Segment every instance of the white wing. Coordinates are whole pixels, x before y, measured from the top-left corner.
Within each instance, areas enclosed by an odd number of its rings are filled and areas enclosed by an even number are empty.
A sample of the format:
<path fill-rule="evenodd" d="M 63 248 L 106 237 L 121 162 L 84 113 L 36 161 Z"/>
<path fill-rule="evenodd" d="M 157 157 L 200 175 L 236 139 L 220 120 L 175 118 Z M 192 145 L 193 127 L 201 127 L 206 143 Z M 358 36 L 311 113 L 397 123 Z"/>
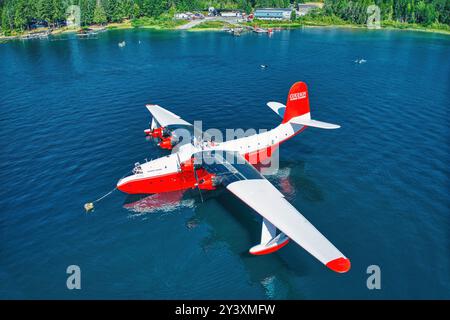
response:
<path fill-rule="evenodd" d="M 196 160 L 201 158 L 202 166 L 209 172 L 215 174 L 217 178 L 221 180 L 221 184 L 263 217 L 263 226 L 261 244 L 251 249 L 251 253 L 263 251 L 270 248 L 275 249 L 284 243 L 284 238 L 278 239 L 272 238 L 276 235 L 271 224 L 303 248 L 333 271 L 341 273 L 346 272 L 350 269 L 350 261 L 325 237 L 294 207 L 285 199 L 282 193 L 267 180 L 247 161 L 237 153 L 218 150 L 196 153 Z M 276 243 L 266 243 L 270 238 L 277 239 Z"/>
<path fill-rule="evenodd" d="M 193 126 L 190 123 L 182 119 L 177 115 L 163 108 L 158 105 L 152 105 L 148 104 L 147 106 L 146 104 L 147 109 L 149 110 L 153 117 L 159 125 L 159 126 L 164 127 L 171 125 L 176 125 Z"/>
<path fill-rule="evenodd" d="M 266 179 L 251 179 L 232 182 L 226 188 L 243 201 L 291 239 L 332 270 L 341 273 L 350 270 L 350 261 L 326 238 L 302 215 L 284 198 L 283 194 L 279 191 Z"/>

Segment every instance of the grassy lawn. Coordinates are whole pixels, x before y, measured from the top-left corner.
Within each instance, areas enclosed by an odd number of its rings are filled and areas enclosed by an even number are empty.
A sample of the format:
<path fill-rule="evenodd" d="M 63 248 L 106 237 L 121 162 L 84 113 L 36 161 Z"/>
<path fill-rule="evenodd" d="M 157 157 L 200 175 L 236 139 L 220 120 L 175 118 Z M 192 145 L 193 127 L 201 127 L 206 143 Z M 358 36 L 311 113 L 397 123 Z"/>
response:
<path fill-rule="evenodd" d="M 343 20 L 335 16 L 312 16 L 308 15 L 300 17 L 292 21 L 288 20 L 281 20 L 283 21 L 275 20 L 256 20 L 246 25 L 256 26 L 266 28 L 280 27 L 285 28 L 298 28 L 304 26 L 315 26 L 346 25 L 351 25 Z"/>
<path fill-rule="evenodd" d="M 149 18 L 151 17 L 141 17 L 143 18 L 133 19 L 130 26 L 138 28 L 165 29 L 174 29 L 179 26 L 187 23 L 189 21 L 183 20 L 175 20 L 171 18 L 167 17 Z"/>
<path fill-rule="evenodd" d="M 435 23 L 432 24 L 428 26 L 418 25 L 420 24 L 409 23 L 405 23 L 394 21 L 382 21 L 380 25 L 384 28 L 391 28 L 398 29 L 415 30 L 420 31 L 435 32 L 447 34 L 450 34 L 450 26 L 445 24 Z"/>
<path fill-rule="evenodd" d="M 225 27 L 231 27 L 232 25 L 227 22 L 221 21 L 205 21 L 200 24 L 193 27 L 192 29 L 211 29 L 216 30 L 221 29 Z"/>
<path fill-rule="evenodd" d="M 110 23 L 105 27 L 108 29 L 128 29 L 133 27 L 132 24 L 132 22 L 128 20 L 125 20 L 127 21 L 116 23 Z"/>

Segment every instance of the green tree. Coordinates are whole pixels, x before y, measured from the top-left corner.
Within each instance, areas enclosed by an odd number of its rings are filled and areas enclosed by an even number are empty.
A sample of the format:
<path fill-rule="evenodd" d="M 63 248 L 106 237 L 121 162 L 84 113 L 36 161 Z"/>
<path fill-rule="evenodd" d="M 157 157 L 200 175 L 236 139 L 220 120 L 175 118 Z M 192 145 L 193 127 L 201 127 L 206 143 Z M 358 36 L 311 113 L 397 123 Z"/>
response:
<path fill-rule="evenodd" d="M 436 18 L 437 15 L 434 7 L 429 3 L 425 3 L 425 1 L 419 1 L 416 12 L 417 22 L 426 25 L 428 25 L 434 22 L 435 22 Z"/>
<path fill-rule="evenodd" d="M 93 22 L 97 24 L 103 24 L 107 22 L 107 18 L 106 13 L 100 1 L 98 1 L 93 13 Z"/>
<path fill-rule="evenodd" d="M 93 23 L 93 15 L 97 2 L 96 0 L 79 0 L 78 5 L 80 6 L 81 16 L 81 25 L 86 26 L 84 25 L 89 25 Z"/>
<path fill-rule="evenodd" d="M 110 22 L 117 22 L 121 21 L 123 17 L 120 10 L 120 4 L 119 0 L 107 0 L 105 5 L 107 17 Z"/>
<path fill-rule="evenodd" d="M 140 8 L 138 4 L 136 3 L 134 3 L 133 8 L 133 13 L 132 18 L 136 18 L 140 16 Z"/>
<path fill-rule="evenodd" d="M 297 18 L 297 16 L 296 11 L 294 10 L 291 11 L 290 20 L 293 21 Z"/>
<path fill-rule="evenodd" d="M 63 2 L 60 0 L 50 0 L 52 1 L 51 16 L 51 20 L 53 23 L 53 25 L 56 25 L 58 21 L 63 20 L 64 20 L 65 16 L 65 10 Z"/>
<path fill-rule="evenodd" d="M 20 31 L 23 31 L 28 28 L 28 22 L 29 17 L 28 12 L 28 5 L 26 1 L 27 0 L 17 0 L 14 4 L 14 28 Z"/>
<path fill-rule="evenodd" d="M 39 20 L 45 21 L 49 24 L 52 20 L 52 5 L 51 1 L 47 0 L 37 0 L 35 3 L 35 7 L 36 13 L 35 18 Z"/>
<path fill-rule="evenodd" d="M 4 5 L 2 12 L 2 29 L 5 34 L 10 34 L 11 31 L 14 30 L 14 12 L 12 6 L 8 3 Z"/>

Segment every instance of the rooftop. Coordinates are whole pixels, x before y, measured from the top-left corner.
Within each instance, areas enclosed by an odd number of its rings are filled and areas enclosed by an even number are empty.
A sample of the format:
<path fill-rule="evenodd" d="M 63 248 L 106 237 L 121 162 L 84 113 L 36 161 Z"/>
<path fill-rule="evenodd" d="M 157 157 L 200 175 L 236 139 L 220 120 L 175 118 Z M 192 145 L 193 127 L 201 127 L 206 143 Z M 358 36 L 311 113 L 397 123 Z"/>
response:
<path fill-rule="evenodd" d="M 255 8 L 255 13 L 256 11 L 263 12 L 270 12 L 277 11 L 290 12 L 293 10 L 289 8 L 257 8 L 256 10 Z"/>

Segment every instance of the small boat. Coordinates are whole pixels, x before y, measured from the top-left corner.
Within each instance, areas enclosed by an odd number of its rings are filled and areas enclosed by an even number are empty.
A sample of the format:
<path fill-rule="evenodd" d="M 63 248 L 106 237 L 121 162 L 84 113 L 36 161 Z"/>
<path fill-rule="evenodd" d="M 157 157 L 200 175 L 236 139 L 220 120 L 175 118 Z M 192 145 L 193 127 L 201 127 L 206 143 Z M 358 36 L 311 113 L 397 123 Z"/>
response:
<path fill-rule="evenodd" d="M 32 32 L 27 34 L 20 37 L 22 39 L 44 39 L 49 37 L 50 31 L 49 30 L 45 30 L 45 31 Z"/>
<path fill-rule="evenodd" d="M 122 48 L 126 46 L 126 42 L 124 41 L 121 42 L 120 43 L 119 41 L 118 46 Z"/>
<path fill-rule="evenodd" d="M 264 69 L 268 67 L 268 65 L 262 64 L 260 65 L 262 69 Z"/>
<path fill-rule="evenodd" d="M 268 30 L 263 28 L 257 27 L 256 27 L 252 30 L 256 33 L 268 33 Z"/>
<path fill-rule="evenodd" d="M 83 37 L 87 37 L 92 35 L 96 35 L 98 32 L 92 29 L 88 28 L 83 28 L 85 29 L 82 29 L 77 32 L 77 36 Z"/>
<path fill-rule="evenodd" d="M 105 27 L 99 27 L 101 28 L 97 28 L 93 31 L 97 34 L 100 33 L 107 31 L 107 28 Z"/>

